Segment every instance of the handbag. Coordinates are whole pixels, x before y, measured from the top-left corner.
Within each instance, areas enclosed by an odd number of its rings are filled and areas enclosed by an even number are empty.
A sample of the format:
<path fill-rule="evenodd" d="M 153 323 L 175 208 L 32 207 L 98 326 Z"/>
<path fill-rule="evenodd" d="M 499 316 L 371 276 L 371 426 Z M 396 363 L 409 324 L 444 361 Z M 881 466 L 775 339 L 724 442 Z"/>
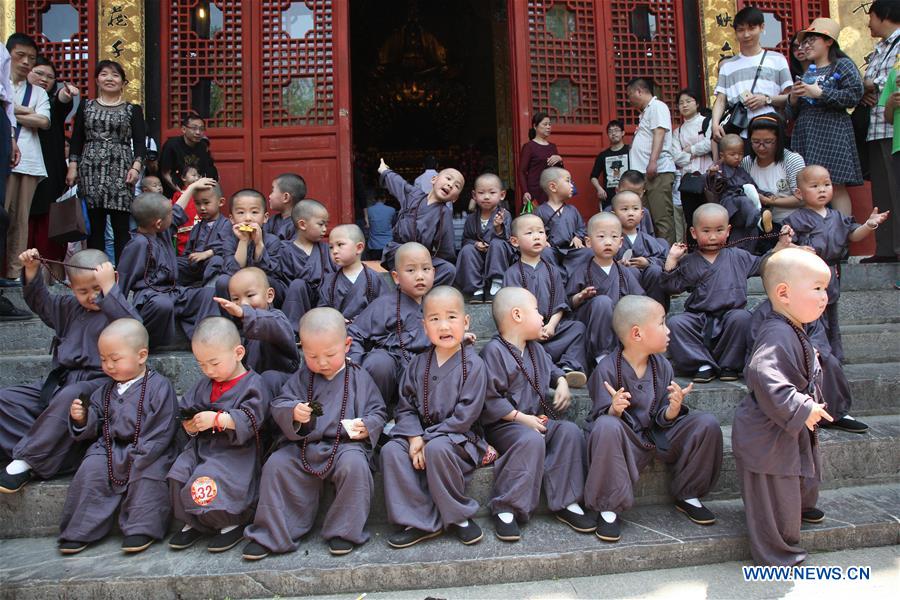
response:
<path fill-rule="evenodd" d="M 90 234 L 90 223 L 87 211 L 87 205 L 85 199 L 78 196 L 77 187 L 73 187 L 50 205 L 48 228 L 48 238 L 55 243 L 62 244 L 79 241 L 87 238 Z"/>
<path fill-rule="evenodd" d="M 705 176 L 696 171 L 691 173 L 687 173 L 683 175 L 679 186 L 679 192 L 684 193 L 698 195 L 703 193 L 705 185 Z"/>
<path fill-rule="evenodd" d="M 727 133 L 731 133 L 738 134 L 744 131 L 749 125 L 751 120 L 749 111 L 741 100 L 728 106 L 723 116 L 722 123 L 723 127 Z M 768 50 L 764 50 L 761 60 L 756 70 L 755 75 L 750 90 L 750 95 L 754 92 L 756 84 L 767 54 Z"/>

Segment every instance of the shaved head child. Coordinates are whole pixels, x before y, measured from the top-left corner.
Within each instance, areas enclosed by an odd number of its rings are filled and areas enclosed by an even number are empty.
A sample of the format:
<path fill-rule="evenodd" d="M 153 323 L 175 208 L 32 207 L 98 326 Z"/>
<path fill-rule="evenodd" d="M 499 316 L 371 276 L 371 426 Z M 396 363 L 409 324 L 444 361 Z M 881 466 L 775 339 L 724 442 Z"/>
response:
<path fill-rule="evenodd" d="M 177 285 L 178 273 L 177 257 L 172 243 L 175 227 L 185 221 L 184 206 L 191 198 L 183 194 L 173 207 L 162 194 L 144 192 L 132 202 L 132 215 L 137 225 L 137 231 L 127 243 L 117 264 L 120 290 L 125 297 L 132 293 L 132 301 L 150 335 L 151 349 L 172 343 L 178 325 L 190 339 L 196 323 L 208 316 L 218 314 L 218 310 L 212 299 L 214 294 L 211 288 L 189 288 Z"/>
<path fill-rule="evenodd" d="M 190 184 L 183 194 L 193 203 L 198 221 L 192 227 L 183 249 L 179 250 L 178 265 L 178 284 L 185 286 L 202 286 L 211 283 L 222 271 L 223 254 L 222 250 L 225 240 L 231 236 L 231 224 L 228 218 L 221 213 L 221 209 L 225 202 L 221 187 L 214 179 L 201 178 Z"/>
<path fill-rule="evenodd" d="M 246 267 L 233 275 L 229 282 L 229 300 L 215 298 L 222 311 L 232 317 L 241 333 L 245 354 L 243 361 L 246 367 L 258 373 L 268 385 L 271 395 L 277 394 L 288 375 L 296 371 L 299 361 L 295 332 L 296 328 L 281 310 L 273 308 L 274 292 L 265 273 L 257 267 Z"/>
<path fill-rule="evenodd" d="M 549 507 L 557 519 L 579 532 L 592 532 L 596 526 L 595 519 L 586 515 L 582 507 L 584 471 L 584 436 L 575 423 L 563 418 L 571 400 L 565 374 L 553 364 L 545 349 L 538 343 L 544 324 L 535 295 L 520 287 L 505 287 L 498 292 L 493 305 L 493 315 L 498 331 L 481 352 L 488 374 L 484 411 L 481 416 L 487 441 L 501 454 L 494 468 L 494 486 L 490 506 L 496 537 L 512 543 L 520 538 L 519 524 L 527 523 L 538 504 L 542 482 Z M 553 403 L 545 401 L 547 389 L 555 388 Z"/>
<path fill-rule="evenodd" d="M 363 264 L 361 259 L 366 245 L 363 231 L 355 223 L 334 227 L 329 236 L 329 245 L 332 259 L 337 268 L 333 273 L 325 277 L 319 289 L 318 306 L 330 306 L 343 314 L 347 322 L 352 322 L 361 311 L 386 291 L 386 287 L 380 275 Z"/>
<path fill-rule="evenodd" d="M 435 285 L 450 285 L 454 282 L 456 258 L 453 225 L 453 206 L 465 184 L 464 176 L 456 169 L 444 168 L 432 180 L 432 191 L 427 193 L 418 187 L 411 185 L 391 169 L 382 159 L 378 168 L 380 185 L 400 202 L 400 211 L 393 229 L 393 240 L 384 248 L 382 265 L 387 269 L 395 270 L 395 253 L 402 244 L 410 242 L 420 242 L 430 253 L 435 271 L 434 280 Z"/>
<path fill-rule="evenodd" d="M 178 453 L 173 444 L 176 431 L 177 400 L 172 382 L 146 366 L 149 349 L 149 336 L 143 325 L 136 319 L 117 319 L 104 329 L 97 342 L 105 374 L 108 378 L 91 396 L 71 400 L 68 418 L 69 433 L 76 441 L 93 441 L 68 490 L 60 528 L 59 552 L 73 555 L 109 534 L 116 522 L 124 537 L 121 547 L 125 553 L 141 552 L 167 533 L 171 512 L 166 475 Z M 109 440 L 116 441 L 109 448 Z"/>
<path fill-rule="evenodd" d="M 843 363 L 844 355 L 839 326 L 837 305 L 840 295 L 840 280 L 838 276 L 838 265 L 845 256 L 850 243 L 862 241 L 890 217 L 890 211 L 880 214 L 876 206 L 863 226 L 857 223 L 851 218 L 827 206 L 833 198 L 833 186 L 828 171 L 822 166 L 807 166 L 798 173 L 796 195 L 805 205 L 784 219 L 784 224 L 790 226 L 796 234 L 794 241 L 797 245 L 811 247 L 830 267 L 832 275 L 828 290 L 828 306 L 823 317 L 823 322 L 833 353 Z"/>
<path fill-rule="evenodd" d="M 640 272 L 636 268 L 617 263 L 615 258 L 622 245 L 622 227 L 618 217 L 612 213 L 602 212 L 591 217 L 588 224 L 588 243 L 594 257 L 572 266 L 566 288 L 566 294 L 578 320 L 584 324 L 586 329 L 585 344 L 587 360 L 593 365 L 616 348 L 619 344 L 611 327 L 613 309 L 621 297 L 631 294 L 643 295 L 644 291 L 639 282 Z"/>
<path fill-rule="evenodd" d="M 389 521 L 401 529 L 387 539 L 392 548 L 405 548 L 437 535 L 449 528 L 464 545 L 475 544 L 483 538 L 483 532 L 473 519 L 479 507 L 478 502 L 465 495 L 465 483 L 475 469 L 490 460 L 494 455 L 478 434 L 477 423 L 484 404 L 486 373 L 484 364 L 472 347 L 467 347 L 465 336 L 469 323 L 462 294 L 454 288 L 440 285 L 429 292 L 423 301 L 424 327 L 432 346 L 413 358 L 404 372 L 400 384 L 400 398 L 395 415 L 395 425 L 381 453 L 386 505 Z"/>
<path fill-rule="evenodd" d="M 672 367 L 664 355 L 669 339 L 663 306 L 649 297 L 627 296 L 619 301 L 613 314 L 613 328 L 622 346 L 599 362 L 588 384 L 593 406 L 584 427 L 589 433 L 587 442 L 588 474 L 585 486 L 585 505 L 600 512 L 595 533 L 602 541 L 615 542 L 621 538 L 621 514 L 632 506 L 639 473 L 656 458 L 673 466 L 671 489 L 676 508 L 696 523 L 707 525 L 715 522 L 715 516 L 698 500 L 713 488 L 718 478 L 723 456 L 723 439 L 719 423 L 711 414 L 690 410 L 682 403 L 694 384 L 681 388 L 675 381 Z"/>
<path fill-rule="evenodd" d="M 548 247 L 544 254 L 545 258 L 562 268 L 565 262 L 577 261 L 590 254 L 587 250 L 581 251 L 585 246 L 584 240 L 586 233 L 584 220 L 576 207 L 568 203 L 573 193 L 573 185 L 571 175 L 567 170 L 560 167 L 550 167 L 543 170 L 540 177 L 541 189 L 547 194 L 548 200 L 535 209 L 534 214 L 542 219 L 546 228 Z"/>
<path fill-rule="evenodd" d="M 283 173 L 272 180 L 271 189 L 268 199 L 270 217 L 264 226 L 264 231 L 275 236 L 282 241 L 295 239 L 295 221 L 292 217 L 293 207 L 307 196 L 307 186 L 303 177 L 294 173 Z"/>
<path fill-rule="evenodd" d="M 280 274 L 289 284 L 283 308 L 291 322 L 297 323 L 308 310 L 317 305 L 320 285 L 329 274 L 335 271 L 336 267 L 332 260 L 328 243 L 323 238 L 327 230 L 329 215 L 324 205 L 315 200 L 305 199 L 295 205 L 292 214 L 296 228 L 295 239 L 282 242 L 280 256 Z"/>
<path fill-rule="evenodd" d="M 637 170 L 629 169 L 623 173 L 616 188 L 616 193 L 627 192 L 632 192 L 638 195 L 643 205 L 646 199 L 646 178 L 644 174 Z M 642 232 L 650 236 L 655 236 L 655 230 L 649 210 L 644 205 L 640 222 L 639 227 Z M 602 210 L 608 212 L 613 212 L 612 204 L 610 203 Z"/>
<path fill-rule="evenodd" d="M 505 201 L 506 190 L 500 178 L 493 173 L 484 173 L 475 180 L 472 199 L 476 206 L 475 210 L 467 217 L 464 228 L 462 245 L 456 263 L 456 272 L 455 287 L 472 298 L 472 303 L 481 303 L 490 302 L 491 296 L 500 289 L 502 275 L 514 258 L 514 251 L 509 242 L 511 217 L 508 211 L 501 205 Z"/>
<path fill-rule="evenodd" d="M 734 241 L 754 236 L 757 232 L 757 226 L 761 225 L 766 233 L 772 230 L 771 212 L 766 210 L 762 219 L 760 196 L 753 179 L 740 165 L 744 157 L 745 140 L 736 134 L 729 134 L 722 137 L 718 144 L 720 161 L 712 166 L 707 175 L 706 188 L 717 197 L 717 203 L 727 209 L 732 229 L 730 239 Z M 747 240 L 740 245 L 745 249 L 752 250 L 756 245 L 756 240 Z"/>
<path fill-rule="evenodd" d="M 122 318 L 141 318 L 116 285 L 115 272 L 106 255 L 98 250 L 83 250 L 70 257 L 66 270 L 72 294 L 51 294 L 45 284 L 39 251 L 30 248 L 18 256 L 23 268 L 24 283 L 23 296 L 28 306 L 43 322 L 54 330 L 54 342 L 51 347 L 53 368 L 46 378 L 32 383 L 0 389 L 0 456 L 4 459 L 0 468 L 0 493 L 12 493 L 21 489 L 34 474 L 42 478 L 51 478 L 67 465 L 76 465 L 83 450 L 74 445 L 66 427 L 68 410 L 73 398 L 87 397 L 105 382 L 95 340 L 111 321 Z"/>
<path fill-rule="evenodd" d="M 365 528 L 375 483 L 368 465 L 386 419 L 385 405 L 371 377 L 362 368 L 345 358 L 350 342 L 343 317 L 335 308 L 314 308 L 302 318 L 299 329 L 305 363 L 289 379 L 271 405 L 272 417 L 283 435 L 279 447 L 267 460 L 262 473 L 259 502 L 253 523 L 245 533 L 250 542 L 242 552 L 246 560 L 259 560 L 272 552 L 282 553 L 296 551 L 300 538 L 312 530 L 326 480 L 333 483 L 336 491 L 320 532 L 333 555 L 345 555 L 370 538 Z"/>
<path fill-rule="evenodd" d="M 639 270 L 641 287 L 646 291 L 647 295 L 661 303 L 666 308 L 669 303 L 669 296 L 661 288 L 659 281 L 669 248 L 667 241 L 653 236 L 644 232 L 641 227 L 642 205 L 640 196 L 633 192 L 624 191 L 614 195 L 611 201 L 612 212 L 618 217 L 622 228 L 622 244 L 616 255 L 616 260 L 622 264 Z"/>
<path fill-rule="evenodd" d="M 432 289 L 435 276 L 430 254 L 424 246 L 415 242 L 409 242 L 396 249 L 395 268 L 391 274 L 396 286 L 396 292 L 383 295 L 373 301 L 355 318 L 348 331 L 353 343 L 349 354 L 351 359 L 365 368 L 373 378 L 388 406 L 396 404 L 397 386 L 401 375 L 413 356 L 426 349 L 429 343 L 422 325 L 422 298 Z"/>
<path fill-rule="evenodd" d="M 737 381 L 745 360 L 747 334 L 751 317 L 745 308 L 747 300 L 747 279 L 757 274 L 762 259 L 742 249 L 726 247 L 731 227 L 728 222 L 728 211 L 722 205 L 706 203 L 697 208 L 693 215 L 693 225 L 690 230 L 698 245 L 697 250 L 688 254 L 686 244 L 676 243 L 670 249 L 660 281 L 665 292 L 672 295 L 691 290 L 685 302 L 685 312 L 670 317 L 668 323 L 671 333 L 670 356 L 676 371 L 694 375 L 692 381 L 706 383 L 718 376 L 723 381 Z M 791 228 L 784 226 L 776 248 L 780 249 L 790 244 Z"/>
<path fill-rule="evenodd" d="M 520 258 L 508 268 L 503 277 L 503 287 L 521 287 L 531 292 L 537 298 L 538 308 L 543 320 L 541 334 L 537 341 L 542 345 L 555 365 L 561 367 L 566 374 L 568 383 L 573 387 L 583 387 L 586 381 L 585 347 L 584 340 L 585 328 L 583 323 L 571 317 L 560 269 L 544 257 L 543 252 L 547 247 L 544 222 L 534 214 L 525 214 L 516 218 L 511 225 L 511 239 L 513 246 L 519 250 Z"/>
<path fill-rule="evenodd" d="M 751 359 L 744 372 L 749 392 L 736 409 L 732 430 L 732 443 L 745 508 L 752 557 L 757 564 L 793 566 L 803 561 L 808 555 L 799 545 L 801 521 L 817 523 L 823 520 L 825 514 L 816 507 L 821 474 L 816 431 L 820 420 L 831 421 L 821 397 L 822 373 L 814 346 L 802 327 L 822 316 L 828 302 L 827 289 L 831 275 L 828 265 L 812 253 L 796 248 L 777 251 L 768 261 L 762 278 L 773 312 L 760 327 Z"/>
<path fill-rule="evenodd" d="M 263 270 L 269 278 L 269 282 L 275 291 L 275 305 L 280 307 L 285 298 L 288 282 L 282 275 L 280 256 L 282 249 L 282 242 L 274 235 L 265 231 L 264 227 L 269 217 L 267 210 L 265 197 L 258 191 L 253 189 L 242 189 L 232 195 L 229 200 L 232 234 L 226 238 L 222 251 L 224 256 L 223 273 L 217 280 L 215 285 L 217 297 L 228 298 L 228 281 L 231 275 L 245 267 L 257 267 Z"/>
<path fill-rule="evenodd" d="M 245 353 L 238 330 L 230 320 L 214 316 L 201 322 L 192 340 L 192 352 L 204 376 L 182 398 L 179 417 L 183 428 L 190 438 L 168 474 L 174 517 L 183 524 L 183 528 L 169 539 L 169 547 L 175 551 L 190 547 L 205 535 L 212 535 L 206 548 L 213 553 L 226 551 L 241 542 L 245 525 L 250 521 L 258 498 L 261 454 L 261 430 L 268 416 L 271 397 L 265 384 L 256 372 L 246 369 L 242 363 Z"/>

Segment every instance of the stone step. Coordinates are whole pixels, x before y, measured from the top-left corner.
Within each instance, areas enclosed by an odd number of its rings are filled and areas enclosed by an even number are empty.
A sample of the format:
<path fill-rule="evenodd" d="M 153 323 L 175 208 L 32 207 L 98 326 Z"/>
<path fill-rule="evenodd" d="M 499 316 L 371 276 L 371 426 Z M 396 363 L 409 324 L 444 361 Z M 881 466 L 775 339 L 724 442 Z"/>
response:
<path fill-rule="evenodd" d="M 65 558 L 57 553 L 53 537 L 0 540 L 0 598 L 8 600 L 127 598 L 186 600 L 214 598 L 251 598 L 343 594 L 353 598 L 366 592 L 479 585 L 560 578 L 750 560 L 742 501 L 735 499 L 709 502 L 719 521 L 708 528 L 693 524 L 670 505 L 636 507 L 624 515 L 622 542 L 607 545 L 590 534 L 577 534 L 550 517 L 538 516 L 523 528 L 523 540 L 513 545 L 496 540 L 486 519 L 479 519 L 486 537 L 476 546 L 464 546 L 448 534 L 405 550 L 390 549 L 384 540 L 392 530 L 386 526 L 371 526 L 372 540 L 340 559 L 329 555 L 316 530 L 301 542 L 298 552 L 250 563 L 241 559 L 240 547 L 213 557 L 201 544 L 177 554 L 159 542 L 140 555 L 123 555 L 119 549 L 121 538 L 114 536 L 74 557 Z M 823 524 L 803 526 L 800 545 L 811 553 L 900 543 L 900 522 L 896 519 L 900 506 L 896 483 L 828 490 L 821 494 L 818 505 L 827 514 Z"/>
<path fill-rule="evenodd" d="M 823 462 L 823 489 L 894 482 L 900 484 L 900 419 L 894 416 L 878 416 L 865 420 L 870 426 L 869 432 L 863 435 L 825 429 L 820 434 Z M 0 495 L 0 538 L 6 538 L 57 534 L 70 477 L 62 477 L 52 480 L 29 483 L 20 493 L 12 495 Z M 671 501 L 668 492 L 671 477 L 668 469 L 662 462 L 656 461 L 643 472 L 635 491 L 637 505 L 667 504 Z M 731 427 L 723 426 L 724 460 L 718 484 L 708 497 L 712 499 L 726 499 L 739 497 L 740 491 L 731 448 Z M 468 494 L 481 505 L 479 516 L 487 517 L 493 479 L 493 469 L 489 467 L 476 470 L 468 488 Z M 375 475 L 376 486 L 370 516 L 370 523 L 385 523 L 387 519 L 384 503 L 383 484 L 380 474 Z M 324 503 L 325 507 L 332 496 L 332 489 L 329 485 Z M 546 507 L 543 503 L 539 512 L 547 513 Z M 325 512 L 320 510 L 320 519 Z"/>

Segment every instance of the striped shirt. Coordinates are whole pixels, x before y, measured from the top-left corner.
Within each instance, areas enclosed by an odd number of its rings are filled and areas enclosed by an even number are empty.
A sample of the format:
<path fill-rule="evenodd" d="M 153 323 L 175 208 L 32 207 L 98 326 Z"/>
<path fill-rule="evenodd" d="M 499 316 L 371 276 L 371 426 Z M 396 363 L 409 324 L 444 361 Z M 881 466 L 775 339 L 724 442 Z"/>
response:
<path fill-rule="evenodd" d="M 729 106 L 738 103 L 743 92 L 750 92 L 753 87 L 752 93 L 775 97 L 791 87 L 792 81 L 789 66 L 784 56 L 775 51 L 767 51 L 754 88 L 753 83 L 758 68 L 763 58 L 763 53 L 752 56 L 737 55 L 724 61 L 720 65 L 715 94 L 725 94 Z M 756 109 L 748 110 L 750 118 L 763 114 L 774 112 L 774 108 L 768 104 Z"/>
<path fill-rule="evenodd" d="M 897 29 L 888 37 L 876 44 L 873 52 L 869 57 L 868 63 L 865 73 L 865 79 L 873 81 L 877 92 L 882 90 L 892 69 L 896 59 L 896 55 L 900 48 L 900 42 L 896 42 L 900 34 L 900 29 Z M 893 126 L 887 123 L 884 116 L 884 107 L 875 105 L 871 109 L 871 118 L 866 140 L 869 141 L 892 138 L 893 134 Z"/>
<path fill-rule="evenodd" d="M 782 161 L 773 163 L 766 167 L 760 167 L 752 156 L 748 155 L 744 157 L 740 165 L 753 179 L 759 190 L 769 195 L 782 196 L 792 196 L 797 186 L 796 180 L 799 173 L 806 165 L 803 157 L 795 152 L 785 149 Z M 772 207 L 773 221 L 780 223 L 798 208 Z"/>

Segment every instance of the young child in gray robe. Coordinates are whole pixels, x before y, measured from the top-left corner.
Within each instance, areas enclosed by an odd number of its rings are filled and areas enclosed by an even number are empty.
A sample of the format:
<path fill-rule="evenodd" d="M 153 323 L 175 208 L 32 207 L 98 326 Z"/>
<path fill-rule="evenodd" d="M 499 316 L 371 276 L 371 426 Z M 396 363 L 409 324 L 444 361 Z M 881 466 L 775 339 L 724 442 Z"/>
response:
<path fill-rule="evenodd" d="M 177 427 L 176 419 L 177 401 L 174 388 L 169 380 L 146 366 L 149 349 L 149 336 L 142 324 L 135 319 L 119 319 L 107 326 L 99 337 L 98 348 L 108 380 L 87 399 L 73 399 L 69 413 L 69 431 L 74 440 L 93 441 L 68 490 L 64 507 L 58 546 L 61 554 L 75 554 L 109 534 L 116 520 L 124 536 L 121 547 L 125 553 L 141 552 L 166 534 L 171 512 L 166 475 L 178 453 L 172 443 Z"/>
<path fill-rule="evenodd" d="M 268 207 L 269 217 L 264 226 L 265 233 L 271 234 L 281 240 L 293 240 L 295 236 L 295 224 L 292 218 L 292 209 L 297 203 L 305 198 L 307 191 L 307 186 L 303 177 L 294 173 L 284 173 L 272 179 L 271 191 L 268 197 Z"/>
<path fill-rule="evenodd" d="M 488 375 L 484 409 L 481 417 L 487 441 L 500 452 L 494 470 L 494 486 L 491 504 L 495 534 L 500 540 L 511 542 L 520 540 L 519 523 L 527 522 L 538 505 L 542 482 L 549 508 L 559 520 L 579 532 L 590 533 L 596 528 L 596 515 L 586 515 L 582 507 L 584 475 L 584 439 L 577 425 L 562 417 L 572 402 L 565 373 L 554 365 L 544 348 L 538 343 L 543 327 L 543 318 L 534 295 L 519 286 L 500 289 L 494 301 L 493 314 L 499 333 L 492 338 L 480 353 Z M 552 403 L 545 399 L 549 387 L 556 388 Z"/>
<path fill-rule="evenodd" d="M 231 222 L 220 211 L 225 201 L 220 185 L 212 179 L 202 178 L 189 185 L 182 195 L 188 197 L 194 204 L 199 221 L 192 224 L 188 238 L 181 255 L 177 257 L 178 273 L 178 284 L 190 287 L 204 286 L 210 284 L 221 274 L 223 262 L 223 247 L 225 240 L 231 237 Z"/>
<path fill-rule="evenodd" d="M 456 169 L 448 168 L 441 170 L 432 180 L 432 191 L 426 194 L 419 187 L 408 184 L 402 176 L 391 170 L 382 158 L 378 169 L 380 184 L 400 202 L 400 209 L 393 230 L 393 240 L 384 247 L 382 265 L 389 270 L 395 270 L 395 253 L 402 244 L 416 242 L 427 248 L 431 255 L 435 271 L 434 280 L 436 285 L 450 285 L 454 282 L 456 257 L 453 226 L 453 206 L 465 184 L 464 176 Z"/>
<path fill-rule="evenodd" d="M 595 534 L 602 540 L 615 543 L 621 536 L 621 514 L 634 504 L 634 488 L 641 472 L 655 457 L 674 466 L 671 488 L 676 508 L 696 523 L 706 525 L 715 523 L 715 515 L 698 500 L 713 488 L 718 478 L 723 456 L 722 431 L 716 418 L 711 414 L 689 410 L 683 403 L 685 396 L 691 392 L 693 383 L 682 389 L 675 381 L 672 367 L 663 355 L 669 342 L 663 307 L 652 298 L 626 295 L 617 305 L 613 315 L 613 327 L 623 346 L 599 362 L 588 384 L 593 406 L 585 427 L 588 437 L 588 474 L 585 486 L 585 505 L 600 513 Z"/>
<path fill-rule="evenodd" d="M 534 214 L 543 220 L 547 234 L 548 247 L 543 254 L 546 259 L 563 269 L 569 264 L 590 256 L 590 251 L 586 248 L 584 239 L 586 234 L 584 221 L 578 209 L 573 205 L 568 203 L 573 194 L 573 185 L 571 175 L 567 170 L 560 167 L 548 167 L 542 171 L 540 178 L 540 186 L 549 199 L 535 209 Z"/>
<path fill-rule="evenodd" d="M 318 307 L 331 307 L 341 312 L 348 323 L 352 322 L 367 306 L 386 291 L 386 286 L 379 274 L 362 263 L 361 259 L 366 247 L 366 241 L 362 230 L 356 224 L 347 224 L 334 227 L 329 236 L 331 256 L 338 269 L 324 278 L 319 289 Z"/>
<path fill-rule="evenodd" d="M 795 247 L 776 252 L 766 263 L 763 282 L 774 313 L 760 326 L 754 351 L 744 374 L 749 392 L 736 409 L 732 429 L 732 443 L 746 516 L 751 552 L 757 564 L 793 566 L 803 561 L 808 554 L 799 546 L 801 521 L 817 523 L 824 519 L 824 513 L 816 507 L 821 474 L 817 429 L 821 419 L 832 420 L 821 400 L 822 373 L 814 346 L 802 327 L 819 319 L 828 303 L 827 290 L 831 274 L 826 263 L 811 253 Z"/>
<path fill-rule="evenodd" d="M 317 306 L 320 286 L 327 276 L 337 269 L 332 259 L 328 243 L 323 240 L 327 227 L 329 215 L 325 206 L 317 201 L 305 198 L 295 206 L 292 213 L 296 226 L 295 238 L 281 242 L 279 274 L 289 285 L 282 308 L 292 323 L 298 323 L 307 310 Z"/>
<path fill-rule="evenodd" d="M 0 390 L 0 457 L 13 460 L 0 469 L 0 493 L 16 493 L 35 475 L 42 478 L 50 478 L 61 472 L 76 468 L 84 451 L 84 445 L 77 445 L 67 433 L 68 411 L 72 398 L 89 397 L 105 380 L 96 341 L 102 330 L 112 321 L 122 318 L 140 319 L 138 312 L 125 298 L 116 284 L 116 274 L 106 255 L 100 250 L 83 250 L 74 254 L 67 262 L 66 270 L 72 294 L 52 294 L 46 287 L 38 249 L 29 249 L 20 255 L 24 279 L 23 295 L 27 304 L 55 334 L 51 347 L 52 369 L 44 380 Z"/>
<path fill-rule="evenodd" d="M 476 467 L 490 461 L 495 453 L 489 449 L 479 434 L 478 420 L 484 404 L 486 375 L 484 363 L 465 341 L 469 318 L 466 313 L 462 294 L 454 288 L 440 286 L 431 291 L 423 302 L 426 333 L 433 346 L 412 359 L 402 377 L 394 427 L 390 432 L 391 440 L 383 447 L 381 455 L 388 520 L 401 528 L 387 539 L 393 548 L 405 548 L 439 535 L 449 528 L 463 544 L 475 544 L 483 538 L 483 532 L 474 519 L 479 503 L 465 495 L 465 487 Z"/>
<path fill-rule="evenodd" d="M 345 555 L 370 538 L 365 529 L 374 488 L 370 464 L 372 453 L 385 422 L 386 412 L 383 401 L 371 377 L 361 368 L 345 358 L 351 342 L 347 334 L 343 316 L 332 308 L 316 308 L 306 314 L 300 324 L 299 330 L 304 352 L 304 365 L 289 380 L 271 405 L 272 417 L 283 435 L 279 447 L 269 458 L 263 468 L 259 501 L 254 521 L 244 534 L 251 541 L 243 550 L 244 560 L 260 560 L 271 552 L 282 553 L 296 550 L 300 538 L 312 529 L 326 481 L 335 484 L 335 496 L 323 522 L 321 533 L 333 555 Z"/>
<path fill-rule="evenodd" d="M 633 192 L 619 192 L 611 200 L 612 212 L 618 217 L 622 226 L 622 244 L 615 257 L 620 264 L 638 269 L 640 276 L 640 283 L 646 294 L 667 308 L 669 304 L 669 296 L 660 286 L 660 279 L 669 248 L 666 240 L 654 237 L 644 231 L 641 226 L 642 205 L 640 196 Z"/>
<path fill-rule="evenodd" d="M 236 325 L 222 317 L 212 317 L 201 322 L 192 340 L 192 351 L 204 376 L 182 399 L 179 417 L 182 427 L 190 438 L 167 475 L 174 515 L 185 526 L 168 540 L 170 549 L 180 550 L 190 547 L 206 534 L 213 534 L 206 548 L 214 553 L 227 551 L 241 541 L 245 525 L 251 520 L 258 496 L 262 453 L 261 430 L 268 416 L 270 397 L 266 386 L 258 374 L 245 368 L 242 362 L 245 352 Z"/>

